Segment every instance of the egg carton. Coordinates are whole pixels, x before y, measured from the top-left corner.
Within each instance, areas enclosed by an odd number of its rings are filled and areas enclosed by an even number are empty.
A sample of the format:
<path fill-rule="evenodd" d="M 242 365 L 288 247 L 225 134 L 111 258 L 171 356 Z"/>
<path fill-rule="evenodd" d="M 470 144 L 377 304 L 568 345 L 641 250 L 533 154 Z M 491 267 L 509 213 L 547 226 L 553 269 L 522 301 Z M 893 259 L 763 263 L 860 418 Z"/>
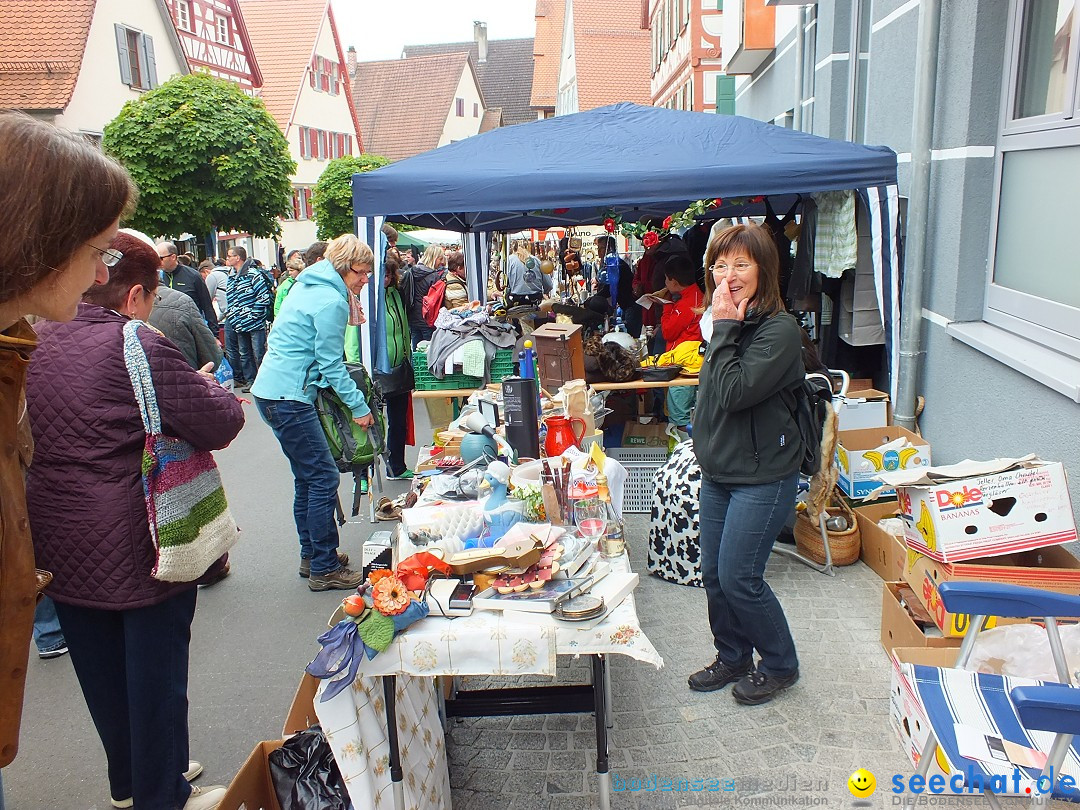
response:
<path fill-rule="evenodd" d="M 444 537 L 455 537 L 464 539 L 479 536 L 483 528 L 484 522 L 482 510 L 477 502 L 469 502 L 459 504 L 416 507 L 402 510 L 402 526 L 413 541 L 425 540 L 430 543 Z"/>

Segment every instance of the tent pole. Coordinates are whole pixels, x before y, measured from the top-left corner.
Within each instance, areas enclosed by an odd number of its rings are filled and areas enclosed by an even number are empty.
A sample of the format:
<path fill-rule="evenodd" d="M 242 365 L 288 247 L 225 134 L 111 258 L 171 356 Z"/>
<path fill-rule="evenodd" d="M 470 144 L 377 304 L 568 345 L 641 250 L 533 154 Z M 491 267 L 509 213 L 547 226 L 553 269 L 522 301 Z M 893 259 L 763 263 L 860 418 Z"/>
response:
<path fill-rule="evenodd" d="M 921 337 L 922 327 L 923 291 L 930 202 L 931 156 L 941 14 L 941 0 L 921 0 L 916 55 L 916 80 L 912 137 L 911 182 L 907 221 L 907 239 L 902 286 L 900 343 L 897 376 L 897 399 L 894 415 L 894 423 L 911 431 L 915 426 L 915 408 L 923 350 Z"/>
<path fill-rule="evenodd" d="M 795 48 L 796 72 L 796 88 L 795 103 L 793 115 L 793 128 L 798 131 L 803 131 L 803 109 L 805 74 L 805 39 L 806 11 L 805 6 L 800 6 L 798 12 L 799 18 L 796 31 Z"/>

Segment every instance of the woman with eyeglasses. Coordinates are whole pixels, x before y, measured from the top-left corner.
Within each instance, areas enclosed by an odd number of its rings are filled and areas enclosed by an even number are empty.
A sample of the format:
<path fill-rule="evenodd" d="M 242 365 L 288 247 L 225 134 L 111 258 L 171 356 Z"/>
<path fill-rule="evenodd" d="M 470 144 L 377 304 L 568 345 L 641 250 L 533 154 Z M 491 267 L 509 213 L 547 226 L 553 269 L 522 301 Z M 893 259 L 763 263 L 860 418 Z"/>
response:
<path fill-rule="evenodd" d="M 187 782 L 200 774 L 203 766 L 188 759 L 188 659 L 199 584 L 215 577 L 225 564 L 220 560 L 197 582 L 162 582 L 152 576 L 157 554 L 150 531 L 142 478 L 145 432 L 125 360 L 123 327 L 132 320 L 145 322 L 155 305 L 160 260 L 154 246 L 123 231 L 110 240 L 108 278 L 86 291 L 74 319 L 66 323 L 44 322 L 37 326 L 40 343 L 28 374 L 27 401 L 37 451 L 26 482 L 29 517 L 37 561 L 55 574 L 48 591 L 54 600 L 78 680 L 107 757 L 112 803 L 115 807 L 209 809 L 224 796 L 224 787 L 193 787 Z M 218 450 L 228 445 L 244 426 L 241 403 L 206 372 L 196 371 L 173 342 L 153 328 L 143 326 L 137 332 L 148 362 L 165 435 L 186 439 L 198 450 Z"/>
<path fill-rule="evenodd" d="M 9 765 L 17 753 L 26 670 L 40 580 L 35 575 L 34 554 L 27 522 L 24 475 L 34 453 L 25 401 L 25 377 L 38 340 L 26 317 L 41 317 L 63 322 L 73 318 L 84 290 L 107 279 L 110 242 L 117 233 L 119 216 L 133 205 L 137 192 L 127 172 L 84 138 L 16 112 L 0 112 L 0 210 L 4 211 L 6 237 L 0 241 L 0 446 L 12 450 L 0 454 L 0 670 L 5 686 L 0 691 L 0 768 Z M 60 636 L 59 628 L 50 615 L 49 637 Z M 0 809 L 3 805 L 3 792 L 0 784 Z"/>
<path fill-rule="evenodd" d="M 363 573 L 348 568 L 348 556 L 338 552 L 339 538 L 335 514 L 340 475 L 330 451 L 314 405 L 318 388 L 332 387 L 354 416 L 354 421 L 364 428 L 374 423 L 370 408 L 344 365 L 346 327 L 350 324 L 350 294 L 358 296 L 373 270 L 374 257 L 370 248 L 350 233 L 335 238 L 326 247 L 325 258 L 306 268 L 296 280 L 284 302 L 270 334 L 268 350 L 251 391 L 259 412 L 273 431 L 291 465 L 294 478 L 294 516 L 300 548 L 300 576 L 308 579 L 309 590 L 354 589 L 363 581 Z"/>
<path fill-rule="evenodd" d="M 699 511 L 701 567 L 717 660 L 689 677 L 690 689 L 712 692 L 734 682 L 733 697 L 742 704 L 763 704 L 798 680 L 798 657 L 783 609 L 763 575 L 772 546 L 793 507 L 803 446 L 794 415 L 794 391 L 804 377 L 800 327 L 784 306 L 779 287 L 779 259 L 773 237 L 762 227 L 737 225 L 717 233 L 707 247 L 707 303 L 703 325 L 709 344 L 699 376 L 698 396 L 693 425 L 693 445 L 702 474 Z"/>

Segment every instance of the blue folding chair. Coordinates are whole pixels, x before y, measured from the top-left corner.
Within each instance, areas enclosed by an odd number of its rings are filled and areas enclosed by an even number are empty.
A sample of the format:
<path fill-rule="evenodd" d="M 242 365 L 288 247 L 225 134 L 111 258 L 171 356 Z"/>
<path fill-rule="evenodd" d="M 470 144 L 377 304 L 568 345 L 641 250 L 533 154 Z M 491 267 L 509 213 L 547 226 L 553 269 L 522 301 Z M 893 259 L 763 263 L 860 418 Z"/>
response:
<path fill-rule="evenodd" d="M 1080 785 L 1080 751 L 1073 744 L 1073 734 L 1080 734 L 1080 690 L 1073 688 L 1058 629 L 1057 617 L 1080 617 L 1080 597 L 1012 585 L 976 582 L 942 583 L 938 589 L 947 612 L 971 615 L 970 628 L 961 645 L 954 669 L 914 665 L 911 670 L 913 685 L 929 721 L 929 735 L 919 760 L 918 775 L 927 778 L 939 745 L 954 774 L 963 773 L 965 783 L 979 786 L 991 807 L 1001 807 L 990 787 L 992 777 L 1008 776 L 1009 781 L 1003 793 L 1033 796 L 1031 807 L 1043 807 L 1051 799 L 1050 784 L 1054 784 L 1053 798 L 1080 801 L 1080 786 L 1069 790 L 1062 777 L 1071 777 L 1074 785 Z M 986 617 L 1039 618 L 1043 621 L 1060 683 L 1049 686 L 1029 679 L 976 673 L 966 670 Z M 989 762 L 964 757 L 960 754 L 956 725 L 971 726 L 989 735 L 1047 755 L 1044 768 L 1016 767 L 1008 760 Z M 1018 782 L 1012 779 L 1018 770 Z M 1052 782 L 1043 777 L 1053 775 Z"/>

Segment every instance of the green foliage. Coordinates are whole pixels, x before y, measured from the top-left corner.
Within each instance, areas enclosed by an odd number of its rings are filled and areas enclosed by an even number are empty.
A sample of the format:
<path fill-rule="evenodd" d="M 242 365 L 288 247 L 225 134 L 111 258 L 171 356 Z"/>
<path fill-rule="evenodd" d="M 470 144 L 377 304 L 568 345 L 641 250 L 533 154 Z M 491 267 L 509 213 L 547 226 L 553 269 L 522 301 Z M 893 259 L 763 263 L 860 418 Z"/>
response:
<path fill-rule="evenodd" d="M 291 211 L 291 177 L 297 169 L 284 136 L 262 101 L 246 95 L 234 84 L 201 72 L 174 78 L 125 105 L 118 116 L 104 129 L 103 148 L 126 166 L 140 190 L 138 208 L 128 224 L 149 234 L 177 236 L 184 232 L 202 235 L 216 230 L 246 232 L 258 237 L 271 237 L 280 234 L 279 218 Z"/>
<path fill-rule="evenodd" d="M 346 156 L 332 160 L 323 171 L 314 189 L 312 204 L 317 225 L 317 239 L 330 240 L 344 233 L 354 233 L 354 223 L 351 179 L 354 173 L 370 171 L 389 164 L 389 160 L 378 155 L 364 154 L 357 156 Z"/>

